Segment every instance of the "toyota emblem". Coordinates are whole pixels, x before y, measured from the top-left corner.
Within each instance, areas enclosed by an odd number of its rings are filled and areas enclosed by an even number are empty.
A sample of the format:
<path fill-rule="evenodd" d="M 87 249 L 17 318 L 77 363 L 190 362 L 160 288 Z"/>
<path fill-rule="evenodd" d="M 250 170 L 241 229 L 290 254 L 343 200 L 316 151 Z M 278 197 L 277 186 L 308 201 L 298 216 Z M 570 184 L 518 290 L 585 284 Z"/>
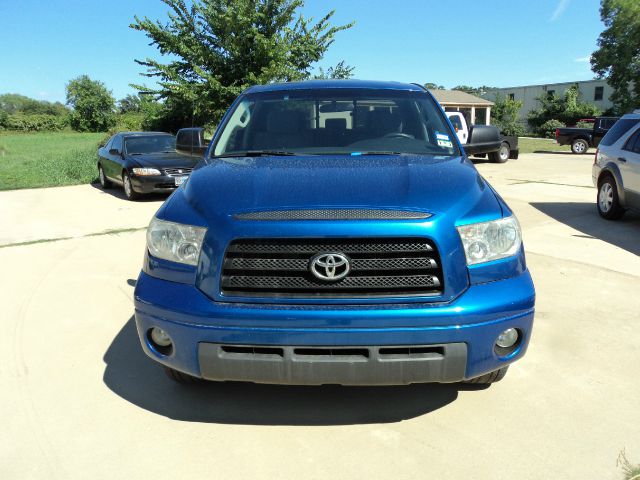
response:
<path fill-rule="evenodd" d="M 336 281 L 345 277 L 350 272 L 350 261 L 343 253 L 320 253 L 311 258 L 309 268 L 312 274 L 318 279 L 326 281 Z"/>

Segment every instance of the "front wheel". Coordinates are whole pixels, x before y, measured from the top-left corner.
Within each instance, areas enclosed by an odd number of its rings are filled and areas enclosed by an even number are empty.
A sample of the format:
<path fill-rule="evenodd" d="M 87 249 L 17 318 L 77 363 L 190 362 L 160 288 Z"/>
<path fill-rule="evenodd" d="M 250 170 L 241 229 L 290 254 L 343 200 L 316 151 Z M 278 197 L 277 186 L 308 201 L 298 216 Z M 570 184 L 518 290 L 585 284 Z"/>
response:
<path fill-rule="evenodd" d="M 474 384 L 490 384 L 495 383 L 503 379 L 505 376 L 509 367 L 505 366 L 500 369 L 472 379 L 466 381 L 463 383 Z"/>
<path fill-rule="evenodd" d="M 176 382 L 182 384 L 190 384 L 201 383 L 202 379 L 195 377 L 163 365 L 164 371 L 167 377 Z"/>
<path fill-rule="evenodd" d="M 129 174 L 125 171 L 122 176 L 123 182 L 123 186 L 125 194 L 128 200 L 134 200 L 138 199 L 140 195 L 134 190 L 131 181 Z"/>
<path fill-rule="evenodd" d="M 108 189 L 112 187 L 112 181 L 108 180 L 104 172 L 104 170 L 101 164 L 98 164 L 98 168 L 99 180 L 100 184 L 103 189 Z"/>
<path fill-rule="evenodd" d="M 600 216 L 608 220 L 615 220 L 621 218 L 625 211 L 620 204 L 615 179 L 610 175 L 605 175 L 599 182 L 597 201 L 597 209 Z"/>
<path fill-rule="evenodd" d="M 582 139 L 577 139 L 572 142 L 571 149 L 574 154 L 579 154 L 586 153 L 589 147 L 588 143 L 586 140 Z"/>

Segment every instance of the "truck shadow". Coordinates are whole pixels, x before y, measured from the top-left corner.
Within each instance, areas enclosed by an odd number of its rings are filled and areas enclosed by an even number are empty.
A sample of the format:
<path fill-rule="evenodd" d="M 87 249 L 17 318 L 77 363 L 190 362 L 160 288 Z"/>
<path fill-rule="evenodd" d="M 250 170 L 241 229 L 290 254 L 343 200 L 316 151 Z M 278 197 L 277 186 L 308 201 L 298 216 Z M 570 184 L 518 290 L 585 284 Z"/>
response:
<path fill-rule="evenodd" d="M 443 407 L 457 399 L 459 390 L 478 390 L 487 388 L 460 384 L 422 384 L 394 387 L 289 386 L 264 385 L 235 382 L 205 382 L 194 385 L 180 385 L 167 378 L 161 367 L 143 353 L 138 338 L 134 319 L 132 316 L 114 339 L 104 356 L 106 367 L 102 380 L 113 392 L 128 401 L 151 412 L 177 420 L 209 423 L 255 425 L 292 425 L 301 426 L 342 425 L 396 422 L 420 416 Z"/>
<path fill-rule="evenodd" d="M 583 233 L 588 237 L 596 238 L 628 251 L 636 255 L 640 255 L 640 242 L 638 238 L 640 231 L 640 216 L 632 212 L 627 212 L 622 219 L 615 221 L 609 221 L 601 218 L 597 212 L 595 202 L 595 189 L 594 192 L 594 203 L 576 202 L 534 202 L 530 205 L 552 218 Z"/>

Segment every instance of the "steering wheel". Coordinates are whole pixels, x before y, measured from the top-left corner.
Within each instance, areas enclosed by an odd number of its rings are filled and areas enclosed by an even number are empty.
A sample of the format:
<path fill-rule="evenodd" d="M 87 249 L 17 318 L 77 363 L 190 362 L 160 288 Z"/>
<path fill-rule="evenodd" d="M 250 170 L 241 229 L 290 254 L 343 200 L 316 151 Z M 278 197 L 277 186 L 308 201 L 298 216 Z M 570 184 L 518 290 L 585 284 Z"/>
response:
<path fill-rule="evenodd" d="M 400 132 L 391 132 L 387 134 L 382 138 L 404 138 L 415 139 L 415 136 L 408 134 Z"/>

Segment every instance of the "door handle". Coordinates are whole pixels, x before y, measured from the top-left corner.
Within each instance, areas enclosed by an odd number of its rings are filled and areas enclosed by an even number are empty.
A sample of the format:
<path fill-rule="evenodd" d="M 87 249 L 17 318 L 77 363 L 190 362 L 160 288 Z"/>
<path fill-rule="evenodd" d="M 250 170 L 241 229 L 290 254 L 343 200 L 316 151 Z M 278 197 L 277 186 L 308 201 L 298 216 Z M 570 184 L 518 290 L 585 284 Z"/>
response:
<path fill-rule="evenodd" d="M 618 157 L 618 161 L 625 163 L 627 162 L 626 158 L 622 157 Z"/>

